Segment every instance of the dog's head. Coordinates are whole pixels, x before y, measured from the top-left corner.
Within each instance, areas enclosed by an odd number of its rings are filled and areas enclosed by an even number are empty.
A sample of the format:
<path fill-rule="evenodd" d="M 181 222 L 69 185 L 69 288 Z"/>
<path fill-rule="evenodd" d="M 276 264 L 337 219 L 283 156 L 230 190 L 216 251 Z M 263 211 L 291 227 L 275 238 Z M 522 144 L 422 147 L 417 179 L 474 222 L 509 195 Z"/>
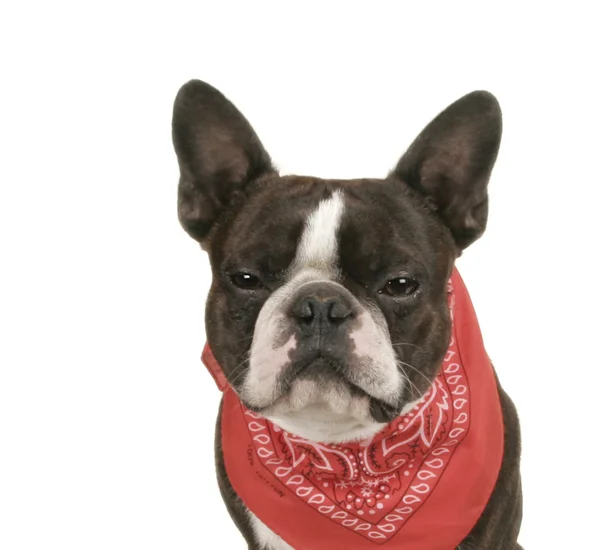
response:
<path fill-rule="evenodd" d="M 485 231 L 488 207 L 487 186 L 501 139 L 501 111 L 495 98 L 487 92 L 474 92 L 458 100 L 435 118 L 421 133 L 386 179 L 324 180 L 311 177 L 280 176 L 247 120 L 220 92 L 204 82 L 192 81 L 183 86 L 174 102 L 173 137 L 180 168 L 178 214 L 183 227 L 209 253 L 213 277 L 206 313 L 206 329 L 211 348 L 229 381 L 245 405 L 292 432 L 310 439 L 334 442 L 370 436 L 421 397 L 436 376 L 448 344 L 451 327 L 445 288 L 456 257 Z"/>

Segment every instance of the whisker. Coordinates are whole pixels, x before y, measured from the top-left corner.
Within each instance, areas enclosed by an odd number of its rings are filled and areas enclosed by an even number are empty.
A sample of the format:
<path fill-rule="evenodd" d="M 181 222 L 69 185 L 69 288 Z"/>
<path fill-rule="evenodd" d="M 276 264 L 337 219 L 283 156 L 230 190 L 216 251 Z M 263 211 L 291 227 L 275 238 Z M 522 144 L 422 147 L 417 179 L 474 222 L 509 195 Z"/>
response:
<path fill-rule="evenodd" d="M 415 367 L 413 366 L 408 363 L 398 360 L 397 359 L 398 363 L 399 363 L 413 370 L 414 371 L 427 381 L 428 384 L 431 384 L 432 381 L 425 375 L 419 370 Z"/>
<path fill-rule="evenodd" d="M 403 346 L 411 346 L 420 349 L 422 349 L 420 345 L 419 347 L 418 345 L 406 342 L 398 342 L 396 343 L 391 343 L 392 347 Z"/>
<path fill-rule="evenodd" d="M 399 368 L 403 375 L 405 379 L 410 385 L 413 389 L 413 390 L 419 397 L 417 398 L 421 399 L 422 398 L 424 394 L 418 390 L 418 389 L 415 384 L 411 381 L 406 372 L 401 365 L 402 364 L 398 364 L 397 367 Z"/>
<path fill-rule="evenodd" d="M 245 359 L 238 365 L 233 369 L 230 376 L 231 378 L 229 381 L 229 387 L 226 388 L 226 392 L 236 382 L 238 381 L 240 377 L 244 374 L 245 370 L 244 368 L 245 364 L 249 362 L 250 357 Z"/>

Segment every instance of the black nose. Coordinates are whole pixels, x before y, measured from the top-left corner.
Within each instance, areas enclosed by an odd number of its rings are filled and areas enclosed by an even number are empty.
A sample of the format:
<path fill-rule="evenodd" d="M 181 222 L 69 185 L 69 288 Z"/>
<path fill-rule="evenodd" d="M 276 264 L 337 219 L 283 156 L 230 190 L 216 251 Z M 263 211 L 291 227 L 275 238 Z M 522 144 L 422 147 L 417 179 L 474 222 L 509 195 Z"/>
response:
<path fill-rule="evenodd" d="M 338 295 L 312 293 L 300 296 L 295 303 L 292 310 L 295 317 L 304 325 L 333 325 L 340 324 L 352 316 L 352 308 L 345 297 Z"/>

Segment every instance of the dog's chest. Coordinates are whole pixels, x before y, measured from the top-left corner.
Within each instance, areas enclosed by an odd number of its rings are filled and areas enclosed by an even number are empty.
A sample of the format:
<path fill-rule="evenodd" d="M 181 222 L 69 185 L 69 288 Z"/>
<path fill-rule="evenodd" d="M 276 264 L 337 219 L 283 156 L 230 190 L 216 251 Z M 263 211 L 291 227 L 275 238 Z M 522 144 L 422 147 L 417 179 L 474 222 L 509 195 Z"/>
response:
<path fill-rule="evenodd" d="M 249 517 L 256 539 L 258 542 L 260 550 L 294 550 L 292 547 L 282 540 L 279 536 L 274 533 L 256 517 L 253 513 L 248 510 L 247 513 Z"/>

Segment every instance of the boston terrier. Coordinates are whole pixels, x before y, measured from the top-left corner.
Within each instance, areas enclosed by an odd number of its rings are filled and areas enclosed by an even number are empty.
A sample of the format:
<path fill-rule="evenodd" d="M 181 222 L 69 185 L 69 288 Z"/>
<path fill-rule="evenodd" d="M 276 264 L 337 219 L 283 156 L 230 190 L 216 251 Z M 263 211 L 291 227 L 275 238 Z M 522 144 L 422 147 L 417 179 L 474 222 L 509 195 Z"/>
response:
<path fill-rule="evenodd" d="M 353 550 L 383 548 L 387 550 L 516 550 L 521 521 L 520 432 L 516 408 L 501 387 L 485 350 L 470 297 L 454 265 L 457 257 L 485 231 L 488 212 L 488 185 L 503 133 L 501 111 L 495 96 L 483 91 L 471 92 L 448 107 L 427 125 L 385 179 L 336 180 L 302 176 L 281 176 L 247 120 L 225 96 L 209 84 L 195 80 L 185 83 L 174 100 L 173 141 L 179 164 L 178 217 L 184 229 L 209 255 L 213 278 L 206 308 L 207 344 L 201 357 L 223 394 L 216 429 L 216 469 L 221 493 L 231 516 L 251 550 Z"/>

